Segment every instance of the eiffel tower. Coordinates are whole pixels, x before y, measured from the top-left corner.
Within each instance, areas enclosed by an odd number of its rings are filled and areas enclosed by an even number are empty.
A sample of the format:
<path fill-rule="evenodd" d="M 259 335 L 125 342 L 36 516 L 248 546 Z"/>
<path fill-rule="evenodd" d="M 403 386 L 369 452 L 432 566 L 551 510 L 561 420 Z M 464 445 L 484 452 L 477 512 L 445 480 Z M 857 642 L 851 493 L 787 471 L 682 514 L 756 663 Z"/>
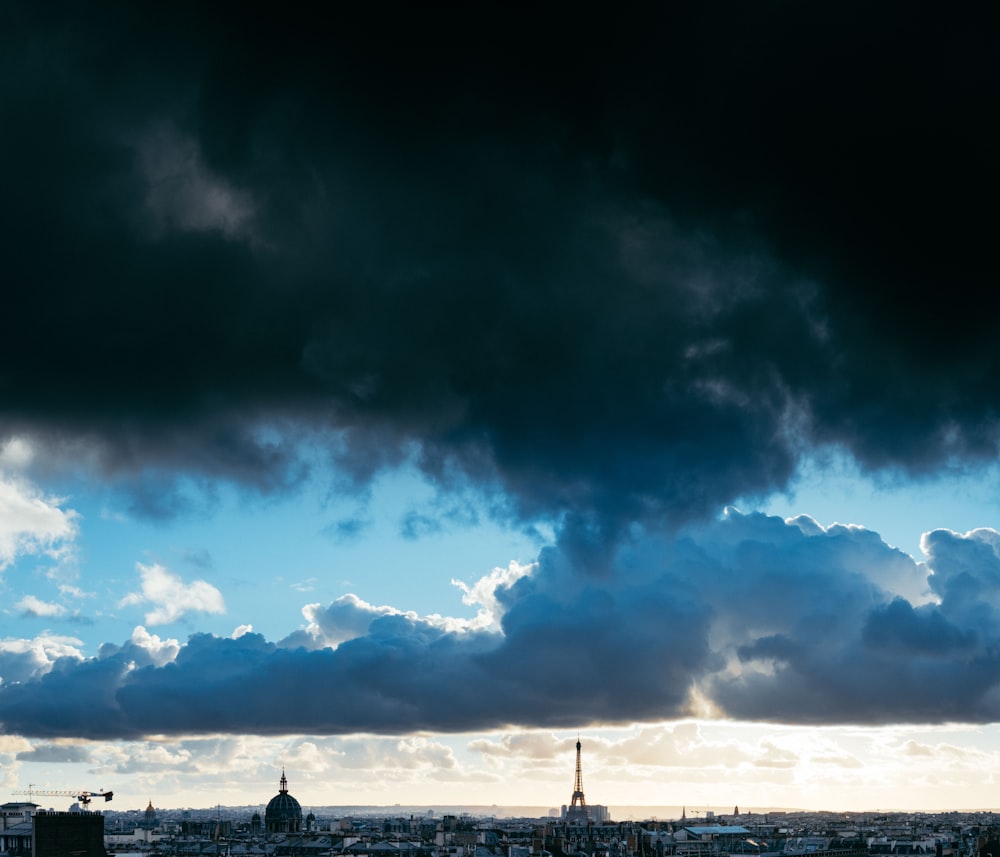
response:
<path fill-rule="evenodd" d="M 581 744 L 578 738 L 576 745 L 576 768 L 574 786 L 570 807 L 566 810 L 566 822 L 571 823 L 588 823 L 589 815 L 586 805 L 582 781 Z"/>

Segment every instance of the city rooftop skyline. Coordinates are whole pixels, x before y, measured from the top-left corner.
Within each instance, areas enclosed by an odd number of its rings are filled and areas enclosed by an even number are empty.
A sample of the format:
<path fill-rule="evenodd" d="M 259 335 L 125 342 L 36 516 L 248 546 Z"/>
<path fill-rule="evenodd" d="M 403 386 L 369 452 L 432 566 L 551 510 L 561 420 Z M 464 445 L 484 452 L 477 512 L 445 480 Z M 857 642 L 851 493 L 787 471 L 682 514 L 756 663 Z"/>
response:
<path fill-rule="evenodd" d="M 555 806 L 570 802 L 578 735 L 587 799 L 603 805 L 984 808 L 1000 804 L 1000 341 L 995 328 L 995 24 L 985 4 L 945 9 L 899 4 L 665 4 L 603 9 L 395 6 L 326 9 L 226 4 L 34 4 L 15 0 L 0 9 L 0 153 L 7 168 L 0 249 L 0 789 L 113 789 L 117 806 L 216 806 L 237 790 L 270 795 L 282 767 L 302 805 L 471 803 Z"/>

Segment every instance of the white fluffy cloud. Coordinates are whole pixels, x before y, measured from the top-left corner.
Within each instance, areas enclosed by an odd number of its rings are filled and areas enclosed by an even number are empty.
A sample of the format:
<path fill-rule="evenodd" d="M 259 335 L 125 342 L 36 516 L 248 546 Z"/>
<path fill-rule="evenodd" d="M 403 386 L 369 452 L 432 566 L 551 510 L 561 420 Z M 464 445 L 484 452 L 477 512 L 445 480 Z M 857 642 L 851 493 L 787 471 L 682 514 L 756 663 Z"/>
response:
<path fill-rule="evenodd" d="M 313 645 L 335 647 L 344 642 L 365 635 L 376 617 L 404 615 L 401 611 L 389 606 L 379 606 L 371 604 L 353 594 L 347 594 L 336 599 L 327 608 L 319 603 L 308 604 L 302 608 L 302 613 L 309 623 L 305 631 Z M 299 635 L 292 635 L 295 642 L 300 643 Z"/>
<path fill-rule="evenodd" d="M 78 661 L 83 661 L 82 642 L 77 638 L 47 635 L 42 635 L 32 639 L 12 639 L 0 640 L 0 683 L 6 684 L 26 681 L 37 678 L 50 672 L 54 663 L 61 658 L 71 658 Z"/>
<path fill-rule="evenodd" d="M 136 566 L 141 578 L 141 591 L 127 595 L 119 602 L 120 606 L 147 604 L 154 605 L 145 615 L 145 623 L 150 626 L 170 624 L 190 612 L 220 614 L 225 612 L 224 598 L 217 588 L 202 579 L 187 583 L 160 564 L 146 565 L 137 562 Z"/>
<path fill-rule="evenodd" d="M 67 611 L 64 606 L 56 603 L 46 602 L 32 595 L 27 595 L 17 603 L 17 608 L 27 615 L 43 618 L 56 618 L 64 616 Z"/>
<path fill-rule="evenodd" d="M 474 625 L 485 628 L 499 629 L 503 612 L 503 608 L 497 597 L 498 590 L 510 588 L 517 580 L 530 574 L 535 565 L 531 564 L 522 564 L 512 560 L 507 568 L 494 568 L 492 572 L 470 585 L 454 578 L 451 583 L 463 592 L 462 602 L 467 605 L 480 607 Z"/>
<path fill-rule="evenodd" d="M 374 605 L 350 593 L 339 597 L 327 606 L 319 603 L 306 604 L 302 609 L 302 614 L 308 621 L 306 628 L 290 635 L 281 642 L 284 647 L 302 646 L 313 649 L 324 647 L 335 648 L 345 642 L 362 637 L 369 633 L 375 621 L 387 617 L 396 617 L 447 633 L 458 633 L 478 631 L 499 632 L 503 611 L 498 595 L 502 591 L 508 589 L 518 580 L 531 574 L 534 565 L 513 561 L 505 568 L 496 568 L 472 584 L 453 579 L 451 583 L 463 591 L 462 602 L 470 606 L 478 606 L 477 615 L 472 620 L 435 614 L 420 616 L 412 611 L 402 611 L 389 605 Z"/>
<path fill-rule="evenodd" d="M 70 549 L 77 532 L 75 511 L 60 508 L 62 501 L 56 498 L 45 496 L 26 480 L 9 476 L 0 471 L 0 572 L 22 555 L 43 554 L 55 560 L 63 559 Z"/>
<path fill-rule="evenodd" d="M 174 660 L 180 649 L 180 643 L 175 639 L 162 639 L 158 636 L 150 633 L 142 626 L 137 626 L 134 630 L 130 639 L 132 644 L 144 650 L 148 655 L 151 662 L 156 666 L 161 666 Z"/>

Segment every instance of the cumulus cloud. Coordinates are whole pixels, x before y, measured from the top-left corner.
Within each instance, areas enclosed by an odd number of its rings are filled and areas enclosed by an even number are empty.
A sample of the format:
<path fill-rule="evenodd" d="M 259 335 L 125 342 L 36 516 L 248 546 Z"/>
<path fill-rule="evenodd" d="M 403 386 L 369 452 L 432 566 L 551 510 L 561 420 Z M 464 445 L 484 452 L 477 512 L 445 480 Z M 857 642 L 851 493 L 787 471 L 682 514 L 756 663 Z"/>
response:
<path fill-rule="evenodd" d="M 920 546 L 927 557 L 932 573 L 929 579 L 930 588 L 940 601 L 941 608 L 965 622 L 984 623 L 997 616 L 995 605 L 1000 594 L 1000 533 L 992 529 L 977 529 L 964 534 L 938 529 L 923 535 Z"/>
<path fill-rule="evenodd" d="M 74 585 L 65 583 L 59 585 L 59 592 L 65 597 L 80 600 L 87 598 L 91 598 L 95 597 L 95 593 L 91 592 L 87 592 Z"/>
<path fill-rule="evenodd" d="M 325 755 L 313 741 L 302 741 L 295 746 L 285 759 L 285 764 L 297 771 L 308 772 L 314 772 L 326 770 L 329 765 Z"/>
<path fill-rule="evenodd" d="M 28 681 L 47 674 L 57 663 L 69 661 L 82 661 L 84 657 L 82 649 L 84 642 L 75 638 L 45 634 L 32 639 L 9 639 L 0 640 L 0 682 L 7 684 Z"/>
<path fill-rule="evenodd" d="M 281 647 L 335 648 L 346 641 L 365 636 L 380 617 L 396 617 L 447 633 L 452 632 L 460 633 L 473 630 L 499 630 L 495 591 L 499 588 L 507 585 L 529 571 L 527 567 L 512 563 L 508 570 L 496 569 L 471 587 L 456 581 L 452 581 L 466 592 L 463 601 L 471 605 L 483 605 L 474 619 L 470 620 L 433 614 L 421 617 L 413 611 L 402 611 L 387 605 L 375 606 L 352 594 L 347 594 L 336 599 L 326 607 L 318 603 L 305 605 L 301 612 L 309 622 L 304 629 L 294 632 L 280 642 Z"/>
<path fill-rule="evenodd" d="M 31 746 L 27 740 L 19 736 L 11 736 L 5 735 L 0 737 L 0 754 L 9 754 L 14 755 L 18 753 L 28 751 Z"/>
<path fill-rule="evenodd" d="M 1000 670 L 994 651 L 997 639 L 992 627 L 992 609 L 981 601 L 971 610 L 963 585 L 949 591 L 948 575 L 972 558 L 978 582 L 968 581 L 975 588 L 991 578 L 996 562 L 996 531 L 982 530 L 962 536 L 937 530 L 924 538 L 930 587 L 939 593 L 940 601 L 915 606 L 901 597 L 873 593 L 862 578 L 846 579 L 834 589 L 823 586 L 815 589 L 813 605 L 799 604 L 795 621 L 778 628 L 762 628 L 737 649 L 742 665 L 736 677 L 713 679 L 713 698 L 734 716 L 805 722 L 888 722 L 894 719 L 939 722 L 950 720 L 981 722 L 997 718 L 997 686 Z"/>
<path fill-rule="evenodd" d="M 150 633 L 142 626 L 137 626 L 134 630 L 130 639 L 132 650 L 138 649 L 146 653 L 148 660 L 143 662 L 159 667 L 171 662 L 175 659 L 180 650 L 180 643 L 175 639 L 162 639 L 158 636 Z"/>
<path fill-rule="evenodd" d="M 119 606 L 152 604 L 154 608 L 145 614 L 146 625 L 160 625 L 173 623 L 189 612 L 219 614 L 225 612 L 225 604 L 221 592 L 203 579 L 186 583 L 178 576 L 158 564 L 147 566 L 137 562 L 136 567 L 141 577 L 141 591 L 127 595 L 119 601 Z"/>
<path fill-rule="evenodd" d="M 359 770 L 377 771 L 391 778 L 410 777 L 415 771 L 425 776 L 432 775 L 438 770 L 443 772 L 454 771 L 458 765 L 453 749 L 441 741 L 419 736 L 408 738 L 372 738 L 350 737 L 334 742 L 325 742 L 325 750 L 336 757 L 336 767 L 353 772 Z"/>
<path fill-rule="evenodd" d="M 491 573 L 481 584 L 498 614 L 498 629 L 373 606 L 353 596 L 304 609 L 311 628 L 276 644 L 249 630 L 228 639 L 197 633 L 184 644 L 153 638 L 140 627 L 123 647 L 105 646 L 97 659 L 64 659 L 56 671 L 50 658 L 24 682 L 0 689 L 0 719 L 8 729 L 32 734 L 106 737 L 213 732 L 344 734 L 359 731 L 389 734 L 498 728 L 506 724 L 549 727 L 659 720 L 689 716 L 704 699 L 722 716 L 793 723 L 982 722 L 1000 718 L 1000 666 L 994 663 L 998 639 L 992 609 L 969 610 L 968 588 L 994 579 L 996 532 L 929 535 L 926 567 L 886 544 L 868 530 L 728 511 L 720 520 L 672 534 L 635 533 L 618 544 L 602 575 L 581 576 L 572 566 L 581 545 L 563 542 L 542 551 L 535 566 Z M 913 604 L 882 584 L 905 577 L 939 573 L 939 600 Z M 78 721 L 54 701 L 69 687 L 100 716 Z"/>
<path fill-rule="evenodd" d="M 125 775 L 135 773 L 142 773 L 150 777 L 163 772 L 182 772 L 191 774 L 199 771 L 199 766 L 195 758 L 195 752 L 183 742 L 176 746 L 165 746 L 162 741 L 150 741 L 146 742 L 133 742 L 128 745 L 108 750 L 107 745 L 101 749 L 106 756 L 105 767 L 116 774 Z"/>
<path fill-rule="evenodd" d="M 327 607 L 319 603 L 309 604 L 302 608 L 302 613 L 308 622 L 304 631 L 292 635 L 286 640 L 286 645 L 299 645 L 306 644 L 312 647 L 335 647 L 347 640 L 363 636 L 367 633 L 373 621 L 382 616 L 400 616 L 403 612 L 391 607 L 372 605 L 353 594 L 347 594 L 338 598 Z M 410 614 L 411 618 L 416 618 L 414 614 Z"/>
<path fill-rule="evenodd" d="M 470 749 L 488 756 L 505 757 L 521 757 L 535 761 L 549 761 L 565 755 L 569 747 L 566 741 L 558 741 L 551 733 L 535 732 L 526 732 L 502 735 L 494 739 L 481 738 L 473 740 L 468 745 Z M 588 757 L 591 749 L 588 739 Z"/>
<path fill-rule="evenodd" d="M 427 768 L 435 772 L 448 770 L 456 768 L 457 764 L 453 749 L 439 742 L 423 737 L 402 738 L 396 743 L 397 763 L 401 768 Z"/>
<path fill-rule="evenodd" d="M 459 580 L 452 580 L 452 584 L 463 592 L 462 600 L 464 604 L 478 607 L 477 624 L 483 628 L 498 627 L 503 611 L 497 596 L 498 591 L 509 588 L 519 579 L 530 574 L 533 567 L 513 561 L 505 568 L 497 568 L 471 585 Z"/>
<path fill-rule="evenodd" d="M 27 595 L 20 600 L 17 604 L 17 608 L 22 611 L 24 615 L 37 617 L 56 618 L 64 616 L 68 610 L 62 605 L 55 603 L 43 601 L 35 596 L 31 595 Z"/>
<path fill-rule="evenodd" d="M 74 511 L 61 509 L 62 501 L 57 498 L 47 497 L 25 480 L 11 477 L 0 470 L 0 572 L 22 555 L 42 554 L 54 560 L 64 558 L 70 550 L 77 533 L 77 516 Z"/>

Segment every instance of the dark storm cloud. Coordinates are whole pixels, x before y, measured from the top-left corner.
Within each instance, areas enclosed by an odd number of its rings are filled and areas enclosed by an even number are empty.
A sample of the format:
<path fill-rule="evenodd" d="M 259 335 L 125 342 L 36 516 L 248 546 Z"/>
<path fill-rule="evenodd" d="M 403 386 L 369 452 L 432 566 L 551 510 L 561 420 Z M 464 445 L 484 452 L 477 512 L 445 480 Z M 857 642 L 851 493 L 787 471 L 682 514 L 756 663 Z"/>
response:
<path fill-rule="evenodd" d="M 367 604 L 352 595 L 304 610 L 311 624 L 276 645 L 253 633 L 232 640 L 196 634 L 168 662 L 139 635 L 122 647 L 105 646 L 98 658 L 61 657 L 17 681 L 0 683 L 0 721 L 7 732 L 42 737 L 134 738 L 142 735 L 203 733 L 318 734 L 466 731 L 510 726 L 566 727 L 586 723 L 622 723 L 690 715 L 707 703 L 726 716 L 796 723 L 987 722 L 1000 718 L 1000 640 L 994 607 L 969 610 L 968 587 L 996 587 L 1000 539 L 994 531 L 932 534 L 929 567 L 921 567 L 867 530 L 730 512 L 724 519 L 668 538 L 635 533 L 618 547 L 601 574 L 581 578 L 574 558 L 578 546 L 545 548 L 533 573 L 498 585 L 499 628 L 452 628 L 446 623 Z M 924 591 L 937 576 L 972 578 L 934 601 L 901 594 Z"/>
<path fill-rule="evenodd" d="M 784 485 L 805 443 L 842 443 L 866 464 L 926 471 L 942 460 L 996 453 L 998 341 L 980 302 L 995 276 L 987 208 L 996 192 L 991 29 L 970 10 L 945 14 L 889 4 L 858 9 L 804 5 L 633 8 L 591 18 L 500 9 L 342 12 L 333 23 L 277 8 L 11 6 L 3 10 L 0 154 L 8 169 L 1 223 L 6 325 L 0 343 L 0 435 L 29 434 L 46 447 L 45 465 L 90 466 L 131 491 L 133 510 L 164 517 L 210 501 L 220 478 L 266 492 L 293 488 L 315 462 L 304 450 L 323 449 L 357 481 L 409 457 L 446 487 L 472 483 L 503 488 L 513 510 L 528 516 L 579 509 L 597 534 L 617 519 L 716 511 L 727 499 Z"/>

